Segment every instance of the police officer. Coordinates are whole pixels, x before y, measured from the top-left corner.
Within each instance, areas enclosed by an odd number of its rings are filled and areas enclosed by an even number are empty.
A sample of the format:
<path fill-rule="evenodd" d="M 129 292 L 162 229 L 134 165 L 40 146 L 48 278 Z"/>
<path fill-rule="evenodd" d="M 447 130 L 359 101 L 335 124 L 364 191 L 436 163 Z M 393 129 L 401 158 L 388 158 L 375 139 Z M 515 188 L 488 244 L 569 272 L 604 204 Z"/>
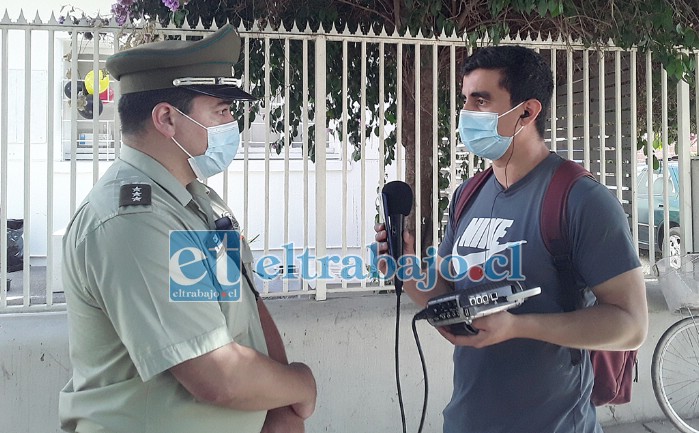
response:
<path fill-rule="evenodd" d="M 200 181 L 224 171 L 235 157 L 239 141 L 239 130 L 229 108 L 233 101 L 254 99 L 236 85 L 230 74 L 240 52 L 240 37 L 230 25 L 199 41 L 166 41 L 144 45 L 115 54 L 106 61 L 111 77 L 120 81 L 119 115 L 121 119 L 124 145 L 119 158 L 99 180 L 75 214 L 65 234 L 63 271 L 69 321 L 70 353 L 73 377 L 59 395 L 59 411 L 63 430 L 83 432 L 239 432 L 304 432 L 304 420 L 315 411 L 316 387 L 312 371 L 302 363 L 288 363 L 280 335 L 262 300 L 258 297 L 249 278 L 252 255 L 244 239 L 234 247 L 206 248 L 217 228 L 237 228 L 232 213 L 217 194 Z M 227 287 L 235 278 L 217 275 L 216 267 L 224 264 L 243 271 L 237 286 Z M 173 248 L 191 255 L 173 255 Z"/>

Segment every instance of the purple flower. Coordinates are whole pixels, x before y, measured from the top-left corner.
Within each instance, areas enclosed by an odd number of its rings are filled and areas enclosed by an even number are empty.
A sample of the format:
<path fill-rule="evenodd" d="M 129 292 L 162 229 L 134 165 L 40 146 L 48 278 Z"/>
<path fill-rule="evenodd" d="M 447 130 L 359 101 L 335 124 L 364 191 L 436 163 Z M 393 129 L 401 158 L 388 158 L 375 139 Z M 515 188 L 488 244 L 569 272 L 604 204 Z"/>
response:
<path fill-rule="evenodd" d="M 179 0 L 161 0 L 163 4 L 167 7 L 173 12 L 177 11 L 179 8 L 180 4 Z"/>
<path fill-rule="evenodd" d="M 135 2 L 137 0 L 119 0 L 111 6 L 111 11 L 118 25 L 123 25 L 130 18 L 131 14 L 131 7 Z"/>

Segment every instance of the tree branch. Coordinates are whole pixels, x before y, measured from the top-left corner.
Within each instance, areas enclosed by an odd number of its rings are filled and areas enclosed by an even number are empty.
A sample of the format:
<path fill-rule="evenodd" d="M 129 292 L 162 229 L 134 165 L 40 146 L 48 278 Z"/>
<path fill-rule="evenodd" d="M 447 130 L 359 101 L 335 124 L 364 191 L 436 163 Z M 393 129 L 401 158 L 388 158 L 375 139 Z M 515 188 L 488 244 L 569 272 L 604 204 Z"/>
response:
<path fill-rule="evenodd" d="M 350 0 L 334 0 L 339 3 L 348 5 L 354 8 L 360 9 L 373 15 L 377 15 L 385 21 L 383 22 L 392 22 L 392 17 L 383 14 L 375 9 L 357 4 Z"/>

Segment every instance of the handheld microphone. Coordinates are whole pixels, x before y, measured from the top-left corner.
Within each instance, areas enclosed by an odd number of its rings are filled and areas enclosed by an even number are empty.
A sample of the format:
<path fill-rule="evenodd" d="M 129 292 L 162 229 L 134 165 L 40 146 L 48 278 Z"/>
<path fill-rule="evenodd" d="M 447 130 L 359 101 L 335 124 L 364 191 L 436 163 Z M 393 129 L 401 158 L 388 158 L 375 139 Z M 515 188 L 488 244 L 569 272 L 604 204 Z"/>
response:
<path fill-rule="evenodd" d="M 411 188 L 407 183 L 400 181 L 393 181 L 388 183 L 383 187 L 381 195 L 385 226 L 387 233 L 387 241 L 390 255 L 395 259 L 396 263 L 403 254 L 403 239 L 404 219 L 410 212 L 413 202 L 413 194 Z M 396 293 L 400 295 L 402 288 L 402 282 L 396 274 L 395 283 Z"/>
<path fill-rule="evenodd" d="M 382 215 L 387 233 L 387 240 L 389 252 L 397 264 L 403 253 L 403 239 L 404 217 L 410 213 L 413 201 L 413 194 L 409 185 L 401 181 L 392 181 L 382 187 L 381 198 Z M 394 284 L 396 295 L 396 334 L 394 351 L 395 361 L 395 370 L 397 390 L 403 433 L 406 433 L 406 421 L 399 372 L 399 350 L 398 346 L 400 322 L 400 301 L 403 283 L 399 276 L 398 267 L 396 267 L 396 273 L 394 277 Z"/>

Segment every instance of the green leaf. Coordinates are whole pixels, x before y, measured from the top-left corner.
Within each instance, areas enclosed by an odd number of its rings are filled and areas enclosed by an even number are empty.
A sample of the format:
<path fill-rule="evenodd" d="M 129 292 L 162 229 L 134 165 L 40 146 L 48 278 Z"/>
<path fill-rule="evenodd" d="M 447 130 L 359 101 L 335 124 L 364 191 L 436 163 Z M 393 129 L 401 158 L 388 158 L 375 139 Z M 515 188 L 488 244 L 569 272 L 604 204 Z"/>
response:
<path fill-rule="evenodd" d="M 548 9 L 548 0 L 539 0 L 539 2 L 537 8 L 538 13 L 541 17 L 545 17 L 547 13 Z"/>
<path fill-rule="evenodd" d="M 548 8 L 551 14 L 551 17 L 556 18 L 559 14 L 559 2 L 556 0 L 549 0 Z"/>

